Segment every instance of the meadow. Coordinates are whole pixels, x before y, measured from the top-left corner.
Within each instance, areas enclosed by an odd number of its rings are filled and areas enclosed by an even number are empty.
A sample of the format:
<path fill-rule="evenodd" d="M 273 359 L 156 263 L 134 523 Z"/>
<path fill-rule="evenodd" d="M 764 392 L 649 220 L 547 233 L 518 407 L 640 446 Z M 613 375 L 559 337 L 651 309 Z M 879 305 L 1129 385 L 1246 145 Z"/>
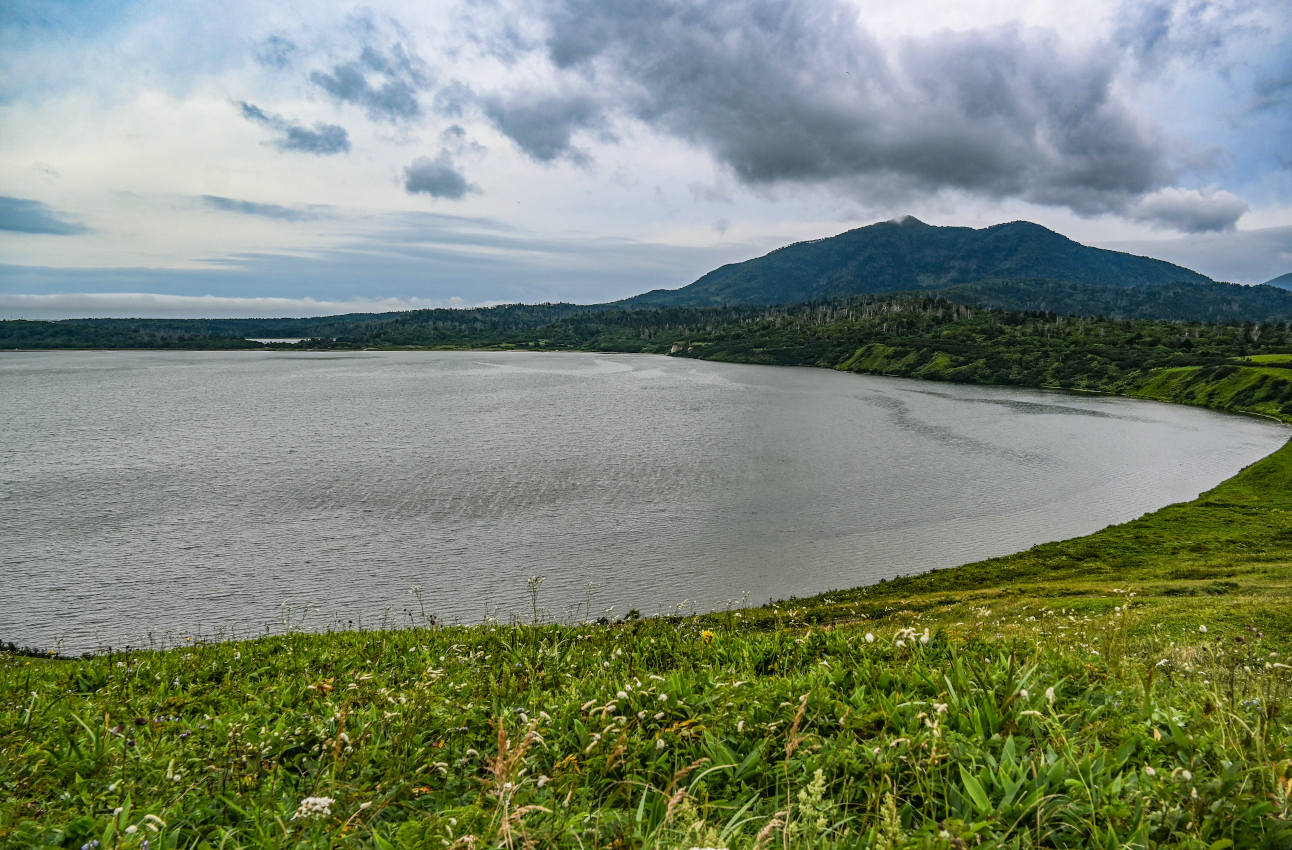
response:
<path fill-rule="evenodd" d="M 10 847 L 153 848 L 322 847 L 429 848 L 1188 847 L 1292 847 L 1292 594 L 1292 448 L 1290 444 L 1197 499 L 1094 534 L 975 564 L 814 597 L 693 617 L 635 618 L 605 624 L 549 622 L 537 576 L 528 622 L 439 628 L 424 611 L 423 625 L 401 630 L 286 635 L 68 660 L 11 651 L 0 656 L 0 843 Z"/>

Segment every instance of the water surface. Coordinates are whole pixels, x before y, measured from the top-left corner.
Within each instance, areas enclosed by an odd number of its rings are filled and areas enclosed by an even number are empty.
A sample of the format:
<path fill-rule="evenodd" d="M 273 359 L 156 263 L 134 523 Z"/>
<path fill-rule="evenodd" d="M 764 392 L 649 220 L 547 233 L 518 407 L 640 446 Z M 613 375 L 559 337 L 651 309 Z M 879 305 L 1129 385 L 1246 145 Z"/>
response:
<path fill-rule="evenodd" d="M 709 609 L 845 587 L 1024 549 L 1036 543 L 1087 533 L 1199 493 L 1275 449 L 1289 436 L 1284 426 L 1191 408 L 1106 397 L 917 382 L 808 369 L 729 365 L 642 355 L 487 353 L 48 352 L 0 354 L 0 640 L 71 651 L 281 629 L 289 621 L 310 628 L 409 624 L 425 611 L 451 622 L 529 613 L 526 577 L 545 575 L 538 603 L 548 618 Z"/>

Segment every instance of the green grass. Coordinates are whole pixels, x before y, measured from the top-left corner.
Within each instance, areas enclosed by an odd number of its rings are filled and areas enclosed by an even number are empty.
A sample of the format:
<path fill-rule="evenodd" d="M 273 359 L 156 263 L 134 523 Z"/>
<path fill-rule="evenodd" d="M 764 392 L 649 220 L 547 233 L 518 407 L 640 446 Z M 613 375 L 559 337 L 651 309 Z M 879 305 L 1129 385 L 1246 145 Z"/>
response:
<path fill-rule="evenodd" d="M 1128 390 L 1128 394 L 1138 397 L 1205 406 L 1228 411 L 1253 413 L 1287 420 L 1292 412 L 1292 369 L 1269 365 L 1248 366 L 1236 364 L 1208 367 L 1184 367 L 1155 370 L 1143 381 Z M 1270 358 L 1288 358 L 1292 363 L 1292 355 L 1265 355 L 1246 359 L 1264 364 L 1284 362 Z"/>
<path fill-rule="evenodd" d="M 1260 354 L 1245 356 L 1243 360 L 1256 363 L 1275 364 L 1292 364 L 1292 354 Z"/>
<path fill-rule="evenodd" d="M 71 661 L 0 654 L 0 846 L 201 847 L 660 847 L 1271 847 L 1292 847 L 1292 669 L 1292 578 L 1292 448 L 1291 444 L 1197 499 L 1085 537 L 948 570 L 761 608 L 613 624 L 482 626 L 283 636 Z M 310 797 L 330 799 L 326 813 L 297 812 Z"/>

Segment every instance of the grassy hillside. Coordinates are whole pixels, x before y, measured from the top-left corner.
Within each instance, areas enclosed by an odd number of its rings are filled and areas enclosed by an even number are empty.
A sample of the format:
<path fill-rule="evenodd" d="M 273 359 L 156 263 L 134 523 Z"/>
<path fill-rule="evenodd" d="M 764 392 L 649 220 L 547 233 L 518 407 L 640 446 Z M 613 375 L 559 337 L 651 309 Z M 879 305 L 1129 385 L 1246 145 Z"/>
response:
<path fill-rule="evenodd" d="M 1292 610 L 1292 448 L 1291 444 L 1198 499 L 1089 536 L 961 567 L 756 609 L 604 625 L 517 624 L 277 637 L 71 661 L 0 654 L 0 845 L 19 847 L 663 847 L 1292 847 Z"/>

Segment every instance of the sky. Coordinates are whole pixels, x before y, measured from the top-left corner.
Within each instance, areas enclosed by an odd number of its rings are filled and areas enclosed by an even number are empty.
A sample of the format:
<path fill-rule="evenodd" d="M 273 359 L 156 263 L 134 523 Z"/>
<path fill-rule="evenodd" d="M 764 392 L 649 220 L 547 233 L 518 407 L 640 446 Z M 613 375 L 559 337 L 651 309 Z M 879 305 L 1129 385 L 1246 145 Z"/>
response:
<path fill-rule="evenodd" d="M 0 319 L 99 316 L 280 316 L 541 301 L 601 302 L 689 283 L 716 266 L 907 214 L 932 224 L 981 227 L 1022 218 L 1087 244 L 1161 257 L 1227 282 L 1258 283 L 1292 270 L 1292 11 L 1285 0 L 1040 0 L 961 0 L 954 2 L 579 0 L 373 2 L 8 0 L 0 6 Z"/>

